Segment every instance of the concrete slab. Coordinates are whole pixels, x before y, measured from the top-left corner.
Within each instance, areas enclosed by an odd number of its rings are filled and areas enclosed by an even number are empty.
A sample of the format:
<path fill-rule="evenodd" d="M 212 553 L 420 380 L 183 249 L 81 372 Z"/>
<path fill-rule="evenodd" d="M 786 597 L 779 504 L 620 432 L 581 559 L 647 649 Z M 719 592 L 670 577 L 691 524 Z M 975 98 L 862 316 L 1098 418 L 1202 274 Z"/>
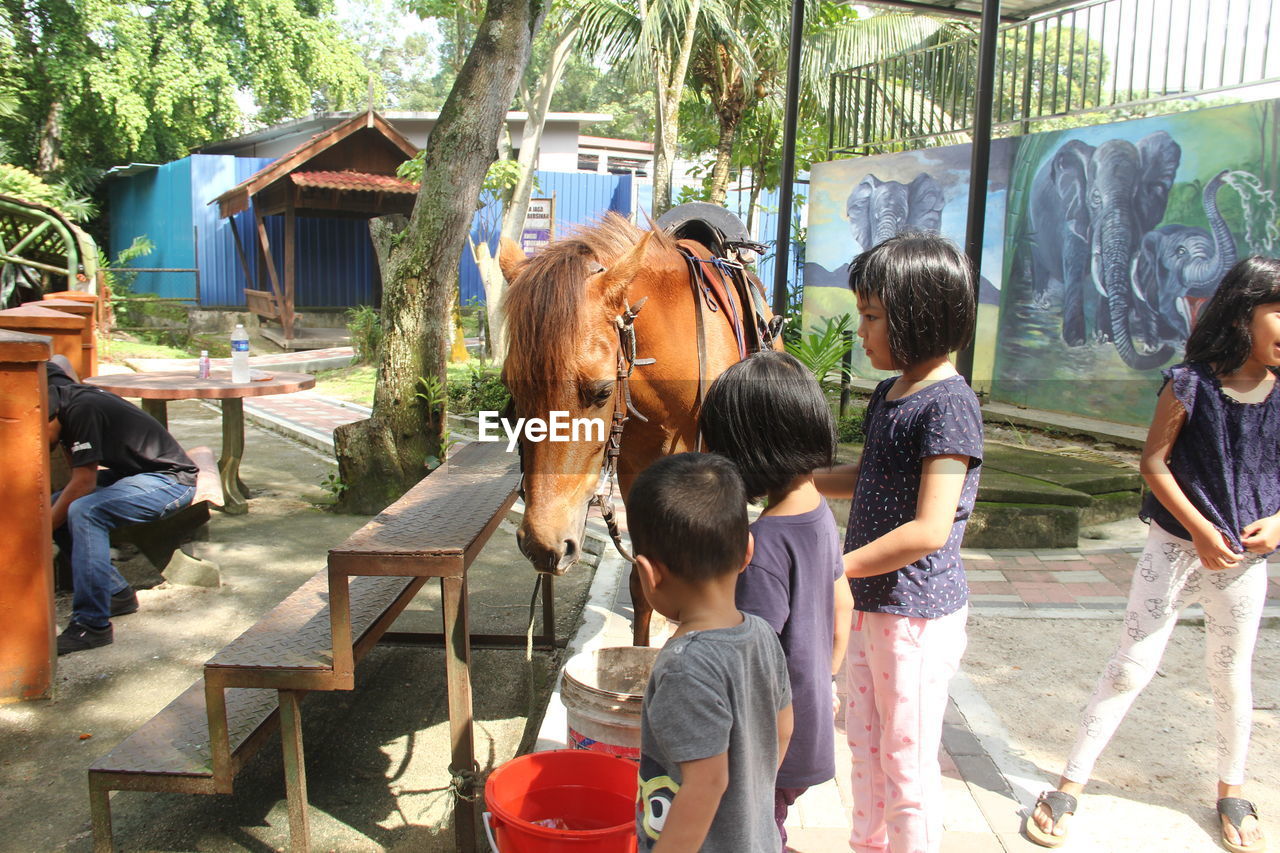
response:
<path fill-rule="evenodd" d="M 987 440 L 984 446 L 984 468 L 1018 473 L 1092 495 L 1141 488 L 1142 482 L 1140 474 L 1131 468 L 1098 462 L 1069 455 L 1046 452 Z"/>
<path fill-rule="evenodd" d="M 1077 489 L 1065 487 L 1026 473 L 988 466 L 984 460 L 984 468 L 979 484 L 978 501 L 1012 504 L 1048 504 L 1080 508 L 1089 505 L 1093 499 L 1087 494 Z"/>
<path fill-rule="evenodd" d="M 286 352 L 332 348 L 349 346 L 351 342 L 350 333 L 345 327 L 341 328 L 300 327 L 295 325 L 293 339 L 286 339 L 282 328 L 263 326 L 258 331 L 263 338 L 278 346 Z"/>

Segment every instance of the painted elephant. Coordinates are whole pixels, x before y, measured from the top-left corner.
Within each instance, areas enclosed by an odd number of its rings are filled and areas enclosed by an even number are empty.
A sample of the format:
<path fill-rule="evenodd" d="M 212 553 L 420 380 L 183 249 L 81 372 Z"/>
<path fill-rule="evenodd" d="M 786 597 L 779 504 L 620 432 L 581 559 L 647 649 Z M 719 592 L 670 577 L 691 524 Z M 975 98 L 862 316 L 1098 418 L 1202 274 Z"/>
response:
<path fill-rule="evenodd" d="M 1033 180 L 1029 210 L 1033 291 L 1043 295 L 1054 281 L 1062 284 L 1062 338 L 1070 346 L 1080 346 L 1088 340 L 1087 315 L 1094 314 L 1093 332 L 1095 339 L 1112 341 L 1123 361 L 1134 369 L 1147 370 L 1163 365 L 1174 353 L 1167 344 L 1141 354 L 1135 346 L 1132 323 L 1137 299 L 1131 273 L 1143 238 L 1163 219 L 1169 192 L 1180 161 L 1181 149 L 1166 132 L 1159 131 L 1142 138 L 1136 145 L 1121 139 L 1108 140 L 1095 147 L 1078 140 L 1067 141 L 1040 169 Z"/>
<path fill-rule="evenodd" d="M 846 210 L 853 236 L 863 250 L 867 250 L 907 228 L 938 232 L 945 200 L 940 184 L 928 173 L 922 173 L 908 184 L 896 181 L 883 181 L 873 175 L 866 175 L 848 196 Z"/>
<path fill-rule="evenodd" d="M 1228 172 L 1224 169 L 1203 187 L 1202 201 L 1210 229 L 1175 224 L 1157 228 L 1144 236 L 1134 270 L 1135 283 L 1148 308 L 1142 319 L 1148 339 L 1158 338 L 1180 343 L 1186 340 L 1202 303 L 1212 295 L 1225 274 L 1238 260 L 1235 241 L 1217 205 L 1217 195 Z"/>

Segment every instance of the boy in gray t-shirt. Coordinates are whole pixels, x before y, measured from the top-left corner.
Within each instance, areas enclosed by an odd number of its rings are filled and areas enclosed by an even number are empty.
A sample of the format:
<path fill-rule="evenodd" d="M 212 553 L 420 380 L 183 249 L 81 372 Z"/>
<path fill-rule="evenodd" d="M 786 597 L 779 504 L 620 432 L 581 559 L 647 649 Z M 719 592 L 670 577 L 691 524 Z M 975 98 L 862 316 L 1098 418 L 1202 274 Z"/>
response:
<path fill-rule="evenodd" d="M 774 782 L 793 724 L 788 669 L 777 635 L 763 620 L 736 610 L 735 581 L 752 554 L 743 483 L 733 463 L 713 454 L 686 453 L 659 459 L 636 479 L 627 500 L 630 531 L 643 590 L 653 608 L 680 626 L 658 657 L 644 696 L 637 830 L 640 853 L 692 850 L 744 853 L 778 853 L 783 845 L 773 817 Z"/>

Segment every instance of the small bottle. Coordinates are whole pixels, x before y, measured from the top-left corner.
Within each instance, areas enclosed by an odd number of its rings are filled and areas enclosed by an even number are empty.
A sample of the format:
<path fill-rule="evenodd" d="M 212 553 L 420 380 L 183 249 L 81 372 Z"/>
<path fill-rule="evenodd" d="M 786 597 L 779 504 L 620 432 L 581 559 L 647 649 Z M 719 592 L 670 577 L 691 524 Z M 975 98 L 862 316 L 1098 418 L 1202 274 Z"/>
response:
<path fill-rule="evenodd" d="M 198 362 L 198 379 L 203 380 L 207 380 L 211 378 L 211 365 L 209 356 L 207 351 L 202 350 Z"/>
<path fill-rule="evenodd" d="M 249 341 L 247 333 L 242 324 L 236 324 L 231 337 L 231 382 L 236 383 L 246 383 L 250 382 L 249 355 Z"/>

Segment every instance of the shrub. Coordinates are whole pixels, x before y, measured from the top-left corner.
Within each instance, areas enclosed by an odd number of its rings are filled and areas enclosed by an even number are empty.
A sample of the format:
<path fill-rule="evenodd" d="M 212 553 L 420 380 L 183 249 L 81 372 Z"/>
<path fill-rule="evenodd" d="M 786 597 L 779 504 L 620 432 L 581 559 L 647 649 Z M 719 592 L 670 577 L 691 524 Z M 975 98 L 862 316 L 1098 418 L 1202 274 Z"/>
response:
<path fill-rule="evenodd" d="M 473 365 L 468 367 L 467 378 L 449 381 L 448 394 L 449 411 L 460 413 L 474 413 L 480 411 L 503 411 L 509 400 L 509 393 L 502 383 L 499 369 L 495 367 L 480 367 Z"/>
<path fill-rule="evenodd" d="M 348 310 L 348 328 L 350 332 L 355 364 L 374 364 L 377 360 L 383 334 L 380 313 L 371 306 L 363 305 Z"/>
<path fill-rule="evenodd" d="M 840 443 L 858 443 L 864 441 L 865 437 L 864 422 L 866 414 L 862 411 L 857 411 L 839 418 L 837 422 L 837 438 Z"/>
<path fill-rule="evenodd" d="M 838 390 L 842 384 L 844 359 L 852 347 L 852 337 L 850 333 L 853 324 L 851 315 L 845 314 L 826 318 L 822 327 L 814 326 L 809 333 L 786 345 L 787 351 L 798 359 L 812 372 L 824 391 Z"/>

